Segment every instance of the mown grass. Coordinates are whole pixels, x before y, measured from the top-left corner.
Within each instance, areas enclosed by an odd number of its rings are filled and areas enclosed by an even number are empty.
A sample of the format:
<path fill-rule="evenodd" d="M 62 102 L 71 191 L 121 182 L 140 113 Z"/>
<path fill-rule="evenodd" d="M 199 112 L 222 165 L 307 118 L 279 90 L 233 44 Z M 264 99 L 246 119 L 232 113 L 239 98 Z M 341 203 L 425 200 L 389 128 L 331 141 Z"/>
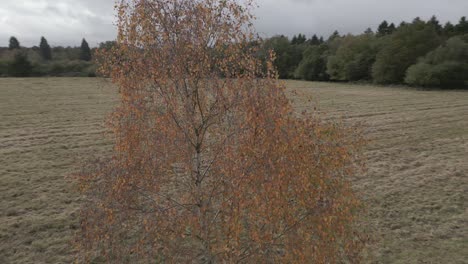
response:
<path fill-rule="evenodd" d="M 360 191 L 368 207 L 367 221 L 374 243 L 369 249 L 370 261 L 377 263 L 465 263 L 468 258 L 468 213 L 466 209 L 468 188 L 468 91 L 419 91 L 413 89 L 288 81 L 288 93 L 298 111 L 313 110 L 327 118 L 362 123 L 370 142 L 366 154 L 368 158 L 368 172 L 353 179 L 355 188 Z M 71 180 L 65 176 L 75 171 L 83 160 L 94 155 L 104 155 L 112 148 L 105 136 L 104 117 L 112 110 L 117 98 L 116 90 L 104 80 L 83 78 L 55 78 L 5 79 L 0 80 L 0 263 L 71 263 L 74 250 L 71 243 L 78 226 L 78 210 L 80 199 Z"/>

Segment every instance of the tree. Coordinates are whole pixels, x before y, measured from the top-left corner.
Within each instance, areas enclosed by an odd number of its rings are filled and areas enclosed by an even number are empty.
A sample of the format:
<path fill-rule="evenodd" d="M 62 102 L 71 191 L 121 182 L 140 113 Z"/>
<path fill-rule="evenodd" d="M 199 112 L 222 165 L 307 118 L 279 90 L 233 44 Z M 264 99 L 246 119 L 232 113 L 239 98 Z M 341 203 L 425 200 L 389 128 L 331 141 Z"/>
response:
<path fill-rule="evenodd" d="M 415 63 L 419 57 L 423 56 L 440 45 L 441 40 L 434 28 L 429 26 L 424 22 L 420 20 L 415 20 L 415 22 L 401 27 L 393 34 L 388 37 L 384 42 L 382 49 L 378 53 L 372 69 L 372 75 L 375 82 L 384 84 L 393 83 L 402 83 L 404 80 L 405 74 L 408 68 Z"/>
<path fill-rule="evenodd" d="M 304 52 L 303 58 L 297 68 L 295 72 L 295 78 L 307 80 L 312 81 L 328 81 L 329 77 L 326 71 L 327 61 L 327 57 L 328 47 L 325 45 L 315 45 L 307 48 Z"/>
<path fill-rule="evenodd" d="M 98 51 L 96 52 L 105 53 L 109 53 L 115 51 L 113 50 L 117 50 L 117 42 L 115 41 L 107 41 L 99 44 Z M 98 65 L 105 65 L 105 60 L 108 58 L 101 56 L 96 56 L 94 62 L 95 63 Z M 109 77 L 108 72 L 110 71 L 108 70 L 105 71 L 103 70 L 100 71 L 96 73 L 101 75 L 99 76 L 108 77 Z"/>
<path fill-rule="evenodd" d="M 381 37 L 393 34 L 393 31 L 394 33 L 396 29 L 395 24 L 391 23 L 390 26 L 386 20 L 384 20 L 379 26 L 377 29 L 377 37 Z"/>
<path fill-rule="evenodd" d="M 436 32 L 440 34 L 441 33 L 443 28 L 441 27 L 443 26 L 441 26 L 439 21 L 435 15 L 434 14 L 428 22 L 427 21 L 428 25 L 433 26 L 436 31 Z"/>
<path fill-rule="evenodd" d="M 47 41 L 44 37 L 41 37 L 40 45 L 39 45 L 41 57 L 45 60 L 51 60 L 52 58 L 52 54 L 51 49 Z"/>
<path fill-rule="evenodd" d="M 290 50 L 290 44 L 288 38 L 282 35 L 280 36 L 275 36 L 271 38 L 266 40 L 263 44 L 263 54 L 268 54 L 270 50 L 274 51 L 276 57 L 275 58 L 274 64 L 278 72 L 280 78 L 284 79 L 289 77 L 291 70 L 294 66 L 291 59 Z"/>
<path fill-rule="evenodd" d="M 384 36 L 388 34 L 388 23 L 385 19 L 381 24 L 379 24 L 377 31 L 377 36 Z"/>
<path fill-rule="evenodd" d="M 370 27 L 368 28 L 364 31 L 364 34 L 368 35 L 372 35 L 375 33 L 373 31 Z"/>
<path fill-rule="evenodd" d="M 9 76 L 18 77 L 27 77 L 31 75 L 33 67 L 31 63 L 28 59 L 26 54 L 22 52 L 17 52 L 14 57 L 13 61 L 9 63 L 8 68 L 8 74 Z"/>
<path fill-rule="evenodd" d="M 309 41 L 309 44 L 312 45 L 319 45 L 321 44 L 319 39 L 315 33 Z"/>
<path fill-rule="evenodd" d="M 464 16 L 460 18 L 459 22 L 455 27 L 456 34 L 459 35 L 468 34 L 468 21 L 467 21 L 465 16 Z"/>
<path fill-rule="evenodd" d="M 255 35 L 250 25 L 250 6 L 239 4 L 237 0 L 216 1 L 206 0 L 183 0 L 170 3 L 165 0 L 120 3 L 118 22 L 118 43 L 111 53 L 104 53 L 111 78 L 120 87 L 120 105 L 113 114 L 110 124 L 115 142 L 111 159 L 86 167 L 78 177 L 85 200 L 82 207 L 81 232 L 77 238 L 83 262 L 88 262 L 96 254 L 104 256 L 109 263 L 144 263 L 157 262 L 180 263 L 194 262 L 199 263 L 269 262 L 273 263 L 312 262 L 318 263 L 359 262 L 362 243 L 355 222 L 359 205 L 347 177 L 358 172 L 360 167 L 355 158 L 360 152 L 360 140 L 352 128 L 318 120 L 307 114 L 297 117 L 286 97 L 283 87 L 278 83 L 271 56 L 267 59 L 265 71 L 253 43 Z"/>
<path fill-rule="evenodd" d="M 420 24 L 424 22 L 420 17 L 417 17 L 413 19 L 412 24 Z"/>
<path fill-rule="evenodd" d="M 90 61 L 92 56 L 91 55 L 91 51 L 87 42 L 85 39 L 83 39 L 81 44 L 80 51 L 80 59 L 86 61 Z"/>
<path fill-rule="evenodd" d="M 385 19 L 378 27 L 377 31 L 376 36 L 380 37 L 388 35 L 391 35 L 396 29 L 396 25 L 395 27 L 394 23 L 388 24 L 388 23 Z"/>
<path fill-rule="evenodd" d="M 0 61 L 0 77 L 4 77 L 8 76 L 8 63 L 4 61 Z"/>
<path fill-rule="evenodd" d="M 455 27 L 452 23 L 448 22 L 444 25 L 443 31 L 445 35 L 450 37 L 454 35 L 455 35 L 456 29 L 455 31 Z"/>
<path fill-rule="evenodd" d="M 300 45 L 305 43 L 306 41 L 306 36 L 301 34 L 297 35 L 299 36 L 293 36 L 292 41 L 291 39 L 291 44 L 294 45 Z"/>
<path fill-rule="evenodd" d="M 349 35 L 342 39 L 336 52 L 328 58 L 327 68 L 327 72 L 332 80 L 344 81 L 371 80 L 371 67 L 375 60 L 376 52 L 376 48 L 374 44 L 374 37 L 371 35 L 365 35 L 355 36 Z"/>
<path fill-rule="evenodd" d="M 394 33 L 393 32 L 396 30 L 396 27 L 394 23 L 392 23 L 388 26 L 387 30 L 387 34 L 389 35 Z"/>
<path fill-rule="evenodd" d="M 330 42 L 336 39 L 341 37 L 338 31 L 336 29 L 329 37 L 327 41 L 328 42 Z"/>
<path fill-rule="evenodd" d="M 115 47 L 116 45 L 116 41 L 106 41 L 99 44 L 99 49 L 103 49 L 107 51 L 108 51 Z"/>
<path fill-rule="evenodd" d="M 273 37 L 267 40 L 263 44 L 263 53 L 267 54 L 269 50 L 273 50 L 275 52 L 276 56 L 274 63 L 278 71 L 280 78 L 285 79 L 294 77 L 294 72 L 296 68 L 302 59 L 302 54 L 305 48 L 305 45 L 292 45 L 288 38 L 282 35 Z"/>
<path fill-rule="evenodd" d="M 325 42 L 323 37 L 322 35 L 319 39 L 320 44 L 323 44 Z"/>
<path fill-rule="evenodd" d="M 450 39 L 444 44 L 429 53 L 416 64 L 409 68 L 406 75 L 405 82 L 412 85 L 427 87 L 452 88 L 465 87 L 468 80 L 468 35 L 464 36 L 457 36 Z"/>
<path fill-rule="evenodd" d="M 424 87 L 449 89 L 452 88 L 462 88 L 466 87 L 468 67 L 468 63 L 463 63 L 451 61 L 447 61 L 439 64 L 433 65 L 425 63 L 419 63 L 412 66 L 408 69 L 406 79 L 405 77 L 405 82 L 411 85 Z"/>
<path fill-rule="evenodd" d="M 16 37 L 12 36 L 9 41 L 9 49 L 12 50 L 16 49 L 20 49 L 20 44 Z"/>

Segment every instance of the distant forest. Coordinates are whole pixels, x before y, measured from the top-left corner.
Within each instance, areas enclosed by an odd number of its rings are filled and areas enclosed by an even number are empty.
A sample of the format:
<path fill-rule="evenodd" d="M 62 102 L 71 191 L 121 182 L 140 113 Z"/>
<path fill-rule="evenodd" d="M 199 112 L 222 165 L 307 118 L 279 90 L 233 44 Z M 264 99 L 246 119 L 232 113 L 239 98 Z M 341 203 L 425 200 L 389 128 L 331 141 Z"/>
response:
<path fill-rule="evenodd" d="M 434 15 L 428 22 L 416 17 L 411 23 L 403 22 L 398 25 L 384 21 L 379 25 L 375 32 L 369 28 L 359 35 L 341 35 L 336 31 L 326 40 L 315 35 L 308 39 L 302 33 L 290 39 L 284 36 L 275 36 L 265 41 L 264 46 L 276 51 L 277 56 L 276 65 L 279 72 L 279 77 L 285 79 L 301 79 L 313 81 L 373 82 L 380 84 L 406 84 L 414 86 L 446 88 L 466 88 L 468 80 L 468 21 L 463 16 L 456 25 L 448 23 L 442 26 Z"/>
<path fill-rule="evenodd" d="M 31 48 L 26 48 L 21 46 L 19 40 L 15 37 L 11 37 L 9 43 L 9 47 L 0 47 L 0 77 L 34 77 L 45 76 L 68 77 L 94 77 L 96 69 L 95 65 L 92 59 L 93 50 L 89 46 L 85 39 L 82 40 L 80 47 L 50 47 L 47 40 L 42 36 L 38 45 Z"/>
<path fill-rule="evenodd" d="M 325 40 L 322 36 L 313 35 L 308 39 L 303 33 L 290 38 L 282 35 L 269 38 L 261 42 L 259 56 L 264 57 L 271 48 L 276 54 L 276 65 L 280 79 L 298 79 L 314 81 L 369 82 L 380 84 L 407 84 L 412 86 L 442 88 L 468 88 L 468 22 L 464 16 L 455 25 L 449 22 L 442 26 L 434 15 L 430 20 L 426 21 L 416 17 L 412 22 L 402 22 L 397 25 L 383 21 L 375 31 L 369 28 L 359 35 L 341 35 L 337 30 Z M 38 46 L 27 48 L 21 47 L 17 38 L 11 36 L 9 47 L 0 48 L 0 76 L 4 77 L 13 76 L 17 77 L 36 76 L 96 76 L 96 68 L 92 60 L 95 49 L 91 49 L 84 38 L 80 47 L 50 47 L 46 39 L 42 37 Z M 109 41 L 101 44 L 99 48 L 109 48 L 114 42 Z"/>

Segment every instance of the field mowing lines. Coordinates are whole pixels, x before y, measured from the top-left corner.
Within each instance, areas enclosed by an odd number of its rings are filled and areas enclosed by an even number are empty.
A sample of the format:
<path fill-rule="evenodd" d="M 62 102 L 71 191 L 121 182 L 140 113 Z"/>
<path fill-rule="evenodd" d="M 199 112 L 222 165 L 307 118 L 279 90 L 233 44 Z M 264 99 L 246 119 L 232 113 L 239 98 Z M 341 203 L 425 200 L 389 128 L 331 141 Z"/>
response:
<path fill-rule="evenodd" d="M 402 106 L 398 106 L 392 105 L 392 107 L 384 106 L 369 108 L 362 107 L 361 110 L 365 110 L 369 113 L 361 114 L 349 114 L 345 115 L 346 118 L 350 118 L 369 117 L 383 115 L 411 114 L 415 114 L 424 112 L 439 111 L 447 112 L 447 110 L 452 110 L 456 111 L 464 109 L 468 109 L 468 103 L 465 103 L 453 105 L 440 105 L 438 104 L 428 107 L 426 102 L 425 104 L 421 104 L 421 107 L 411 107 L 405 108 Z M 344 113 L 349 113 L 350 108 L 345 108 L 328 112 L 329 111 L 323 111 L 319 106 L 318 110 L 321 112 L 331 114 L 331 117 L 338 117 Z M 377 109 L 385 109 L 385 111 L 379 110 Z"/>
<path fill-rule="evenodd" d="M 0 137 L 0 147 L 2 143 L 23 142 L 26 140 L 34 140 L 51 139 L 65 137 L 71 137 L 92 135 L 101 133 L 103 134 L 108 130 L 104 128 L 100 129 L 95 128 L 100 126 L 96 125 L 93 126 L 85 125 L 82 126 L 74 126 L 67 129 L 59 129 L 61 128 L 52 129 L 49 131 L 36 131 L 31 133 L 19 134 L 14 136 L 6 137 L 5 136 L 6 140 L 2 140 L 2 137 Z M 93 129 L 85 132 L 81 132 L 85 130 L 84 128 L 91 128 Z M 76 131 L 76 128 L 81 128 L 80 132 L 70 132 L 72 131 Z"/>
<path fill-rule="evenodd" d="M 373 136 L 375 136 L 375 133 L 384 133 L 390 135 L 397 133 L 404 133 L 408 135 L 415 134 L 416 132 L 420 133 L 425 131 L 424 127 L 425 128 L 436 129 L 441 127 L 448 132 L 451 128 L 452 129 L 460 127 L 461 128 L 466 127 L 466 123 L 468 123 L 468 120 L 464 119 L 461 117 L 452 117 L 440 116 L 442 117 L 431 122 L 428 122 L 423 119 L 418 119 L 409 121 L 405 120 L 394 121 L 386 123 L 387 122 L 372 122 L 372 128 Z M 395 127 L 401 127 L 403 130 L 395 130 Z"/>
<path fill-rule="evenodd" d="M 468 212 L 466 208 L 468 187 L 468 92 L 454 91 L 420 91 L 391 87 L 378 87 L 341 84 L 329 84 L 291 81 L 287 83 L 287 96 L 295 100 L 294 107 L 296 111 L 319 109 L 311 113 L 331 121 L 342 121 L 347 124 L 360 123 L 370 141 L 365 154 L 368 158 L 368 173 L 352 178 L 354 189 L 359 190 L 368 208 L 367 223 L 376 242 L 370 253 L 375 257 L 374 263 L 465 263 L 467 258 L 466 245 Z M 0 214 L 0 263 L 72 263 L 72 249 L 68 244 L 78 224 L 77 209 L 80 205 L 80 198 L 74 190 L 73 183 L 64 177 L 77 170 L 82 159 L 104 155 L 112 149 L 111 138 L 106 137 L 105 117 L 115 106 L 118 96 L 115 89 L 99 79 L 66 78 L 32 79 L 2 79 L 0 94 Z"/>

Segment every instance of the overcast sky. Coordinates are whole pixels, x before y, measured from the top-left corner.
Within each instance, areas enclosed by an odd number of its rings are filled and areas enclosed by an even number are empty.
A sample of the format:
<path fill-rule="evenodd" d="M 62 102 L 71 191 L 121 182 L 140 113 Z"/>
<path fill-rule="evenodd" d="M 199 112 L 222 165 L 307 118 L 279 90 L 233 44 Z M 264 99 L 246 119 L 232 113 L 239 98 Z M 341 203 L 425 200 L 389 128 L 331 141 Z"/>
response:
<path fill-rule="evenodd" d="M 341 33 L 360 33 L 370 26 L 375 29 L 382 20 L 398 23 L 404 20 L 410 21 L 417 16 L 428 20 L 432 15 L 436 15 L 442 23 L 449 21 L 456 23 L 461 16 L 468 16 L 468 0 L 256 0 L 260 6 L 256 11 L 257 20 L 255 24 L 258 32 L 264 37 L 272 36 L 278 34 L 292 35 L 304 32 L 309 37 L 315 33 L 328 37 L 336 28 Z M 7 46 L 9 37 L 16 36 L 19 40 L 22 46 L 29 46 L 38 45 L 41 36 L 45 36 L 51 45 L 78 46 L 84 36 L 93 47 L 99 42 L 115 39 L 114 15 L 113 8 L 114 0 L 0 0 L 0 46 Z"/>

